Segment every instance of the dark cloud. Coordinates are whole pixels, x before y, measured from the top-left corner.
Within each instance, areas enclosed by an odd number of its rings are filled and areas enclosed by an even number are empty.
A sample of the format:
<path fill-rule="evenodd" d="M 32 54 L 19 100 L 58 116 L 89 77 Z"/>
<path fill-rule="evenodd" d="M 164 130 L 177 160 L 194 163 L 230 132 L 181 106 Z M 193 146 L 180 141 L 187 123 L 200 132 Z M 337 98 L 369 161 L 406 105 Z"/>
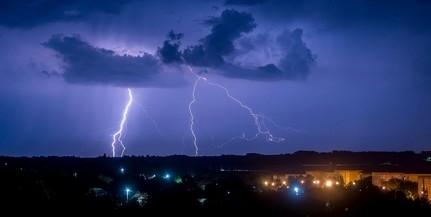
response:
<path fill-rule="evenodd" d="M 82 0 L 67 1 L 51 0 L 21 0 L 17 1 L 13 0 L 2 0 L 0 3 L 0 25 L 13 28 L 16 27 L 20 28 L 23 27 L 33 27 L 37 25 L 60 21 L 75 21 L 86 20 L 93 14 L 99 12 L 113 14 L 119 13 L 122 5 L 129 3 L 132 0 L 94 0 L 90 1 Z"/>
<path fill-rule="evenodd" d="M 170 31 L 167 36 L 168 38 L 169 39 L 165 40 L 162 47 L 158 47 L 157 54 L 163 63 L 181 63 L 182 61 L 182 54 L 180 50 L 179 52 L 179 48 L 181 44 L 180 40 L 184 37 L 182 33 L 175 33 L 172 31 Z"/>
<path fill-rule="evenodd" d="M 184 50 L 183 55 L 184 58 L 187 63 L 195 66 L 206 67 L 217 67 L 222 65 L 225 64 L 223 57 L 215 53 L 208 52 L 205 48 L 203 44 L 198 44 L 200 45 L 195 45 L 189 46 Z"/>
<path fill-rule="evenodd" d="M 286 30 L 276 39 L 283 52 L 283 56 L 278 63 L 271 63 L 261 66 L 253 68 L 246 68 L 229 63 L 225 61 L 224 57 L 230 55 L 236 56 L 234 42 L 246 34 L 251 32 L 257 26 L 251 14 L 234 10 L 224 10 L 220 17 L 215 17 L 205 20 L 204 24 L 211 27 L 211 33 L 200 40 L 200 44 L 189 46 L 182 51 L 178 50 L 181 44 L 180 39 L 184 36 L 181 34 L 177 34 L 172 31 L 168 33 L 168 39 L 164 41 L 163 46 L 158 48 L 158 54 L 161 60 L 165 63 L 186 63 L 193 66 L 214 68 L 222 75 L 227 77 L 257 80 L 274 80 L 279 79 L 304 80 L 310 73 L 312 68 L 316 62 L 316 58 L 307 47 L 305 43 L 302 39 L 302 29 Z M 248 42 L 245 47 L 250 51 L 255 47 L 250 40 L 244 40 Z"/>
<path fill-rule="evenodd" d="M 224 10 L 220 17 L 214 17 L 204 21 L 205 25 L 211 26 L 211 33 L 200 40 L 201 44 L 188 46 L 184 51 L 183 56 L 187 63 L 197 66 L 218 67 L 225 63 L 223 56 L 231 54 L 235 49 L 233 42 L 244 34 L 252 31 L 256 26 L 253 16 L 251 14 L 234 10 Z"/>
<path fill-rule="evenodd" d="M 79 35 L 71 36 L 54 35 L 52 38 L 41 44 L 57 52 L 58 56 L 62 60 L 64 69 L 62 75 L 67 82 L 89 84 L 96 84 L 126 87 L 148 87 L 146 86 L 163 87 L 178 86 L 183 84 L 179 78 L 173 75 L 164 74 L 162 67 L 158 59 L 149 54 L 145 53 L 142 56 L 116 55 L 113 51 L 95 47 L 82 40 Z"/>
<path fill-rule="evenodd" d="M 251 80 L 255 80 L 268 81 L 284 79 L 284 72 L 280 70 L 277 66 L 273 64 L 269 64 L 251 69 L 241 67 L 230 64 L 226 64 L 221 67 L 221 75 L 228 77 L 234 78 L 238 78 Z"/>
<path fill-rule="evenodd" d="M 249 6 L 261 4 L 265 3 L 268 0 L 225 0 L 224 5 L 242 5 Z"/>
<path fill-rule="evenodd" d="M 257 25 L 254 20 L 253 16 L 251 14 L 244 12 L 239 12 L 235 10 L 224 10 L 220 17 L 216 17 L 208 19 L 204 23 L 212 27 L 211 33 L 201 40 L 205 48 L 208 52 L 213 53 L 219 55 L 227 55 L 233 52 L 234 48 L 233 41 L 241 37 L 243 34 L 251 32 Z"/>
<path fill-rule="evenodd" d="M 277 40 L 281 45 L 283 49 L 284 53 L 284 57 L 280 60 L 278 65 L 284 73 L 284 77 L 288 79 L 297 80 L 303 80 L 309 75 L 311 67 L 316 64 L 316 57 L 312 54 L 310 49 L 308 49 L 306 45 L 302 39 L 302 29 L 296 29 L 292 31 L 285 30 L 282 34 L 278 36 Z"/>

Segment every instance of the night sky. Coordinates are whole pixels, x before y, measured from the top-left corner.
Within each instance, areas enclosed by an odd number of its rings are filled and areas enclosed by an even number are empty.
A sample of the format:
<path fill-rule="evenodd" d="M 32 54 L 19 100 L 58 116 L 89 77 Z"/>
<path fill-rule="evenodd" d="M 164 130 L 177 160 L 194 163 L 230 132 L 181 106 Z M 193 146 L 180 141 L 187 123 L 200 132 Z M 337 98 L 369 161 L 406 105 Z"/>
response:
<path fill-rule="evenodd" d="M 156 1 L 120 0 L 82 0 L 68 1 L 46 0 L 2 0 L 0 7 L 0 155 L 15 156 L 72 156 L 89 157 L 102 156 L 187 155 L 192 156 L 241 155 L 249 153 L 274 154 L 292 153 L 301 150 L 328 152 L 335 150 L 358 151 L 430 151 L 431 145 L 431 2 L 419 0 L 401 1 L 371 0 L 312 0 L 308 1 L 292 0 L 160 0 Z M 133 99 L 128 108 L 129 96 L 130 89 Z M 122 122 L 125 109 L 129 112 L 126 119 Z"/>

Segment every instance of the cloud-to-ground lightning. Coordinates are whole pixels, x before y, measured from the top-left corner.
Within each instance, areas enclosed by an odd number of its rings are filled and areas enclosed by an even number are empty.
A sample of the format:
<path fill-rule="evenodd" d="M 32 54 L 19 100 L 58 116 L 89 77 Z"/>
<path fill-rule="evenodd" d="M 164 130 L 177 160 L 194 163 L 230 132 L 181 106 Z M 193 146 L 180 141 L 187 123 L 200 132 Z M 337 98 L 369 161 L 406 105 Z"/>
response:
<path fill-rule="evenodd" d="M 132 92 L 130 88 L 128 88 L 128 94 L 129 98 L 128 102 L 125 107 L 123 112 L 122 119 L 120 123 L 118 131 L 115 132 L 112 136 L 112 144 L 111 142 L 112 150 L 112 156 L 115 157 L 116 155 L 115 149 L 115 145 L 117 142 L 121 145 L 122 149 L 121 155 L 120 156 L 122 157 L 126 148 L 122 140 L 122 136 L 127 118 L 129 110 L 130 107 L 133 101 L 133 97 Z"/>
<path fill-rule="evenodd" d="M 212 85 L 220 88 L 223 89 L 227 97 L 239 104 L 242 108 L 246 109 L 253 118 L 254 119 L 254 123 L 257 129 L 257 133 L 252 137 L 248 138 L 244 135 L 241 137 L 236 137 L 239 138 L 248 140 L 252 140 L 256 139 L 259 135 L 265 135 L 266 140 L 272 142 L 280 142 L 284 140 L 284 138 L 277 137 L 273 136 L 269 130 L 267 128 L 264 121 L 265 117 L 266 116 L 262 115 L 256 113 L 248 106 L 244 104 L 239 100 L 231 95 L 228 89 L 227 88 L 216 83 L 208 82 L 209 85 Z"/>
<path fill-rule="evenodd" d="M 205 79 L 206 80 L 205 78 L 198 75 L 197 76 L 196 74 L 197 78 L 194 83 L 192 91 L 192 101 L 189 103 L 188 108 L 190 116 L 190 129 L 193 139 L 193 144 L 195 148 L 195 154 L 197 157 L 198 153 L 197 138 L 195 133 L 194 130 L 194 114 L 192 109 L 192 105 L 196 102 L 196 89 L 197 85 L 201 79 Z M 193 72 L 192 68 L 188 65 L 189 68 L 192 73 L 194 73 Z"/>
<path fill-rule="evenodd" d="M 227 88 L 219 84 L 208 81 L 206 77 L 201 76 L 193 72 L 192 68 L 188 65 L 187 65 L 191 73 L 195 75 L 196 79 L 193 86 L 192 93 L 192 100 L 189 104 L 190 122 L 190 129 L 193 139 L 193 144 L 195 148 L 195 155 L 198 155 L 198 151 L 197 138 L 196 134 L 194 130 L 194 116 L 192 106 L 196 101 L 196 97 L 197 85 L 200 81 L 204 81 L 208 84 L 219 88 L 224 91 L 226 96 L 238 104 L 243 108 L 247 110 L 252 117 L 253 117 L 255 126 L 256 126 L 257 132 L 253 137 L 246 137 L 244 132 L 242 136 L 232 138 L 226 142 L 221 145 L 226 144 L 236 139 L 244 139 L 250 141 L 256 139 L 260 135 L 265 135 L 266 140 L 270 142 L 279 142 L 284 141 L 284 138 L 277 137 L 273 136 L 271 132 L 267 128 L 265 124 L 265 116 L 256 113 L 248 106 L 243 103 L 238 99 L 231 95 Z"/>

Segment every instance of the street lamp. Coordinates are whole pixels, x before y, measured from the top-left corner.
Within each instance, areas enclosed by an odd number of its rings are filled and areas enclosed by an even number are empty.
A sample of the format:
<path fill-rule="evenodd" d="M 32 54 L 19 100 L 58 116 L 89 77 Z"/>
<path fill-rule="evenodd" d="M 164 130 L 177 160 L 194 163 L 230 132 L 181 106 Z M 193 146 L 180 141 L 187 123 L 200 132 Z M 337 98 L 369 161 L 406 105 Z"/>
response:
<path fill-rule="evenodd" d="M 128 188 L 126 188 L 126 201 L 128 202 L 129 195 L 130 189 Z"/>

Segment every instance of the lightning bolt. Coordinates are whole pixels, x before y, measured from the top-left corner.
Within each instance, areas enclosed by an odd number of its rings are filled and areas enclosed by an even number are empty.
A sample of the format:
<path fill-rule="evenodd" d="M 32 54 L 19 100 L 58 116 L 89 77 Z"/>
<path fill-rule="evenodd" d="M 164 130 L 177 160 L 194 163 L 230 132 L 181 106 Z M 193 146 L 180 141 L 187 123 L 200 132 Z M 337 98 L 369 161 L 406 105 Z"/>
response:
<path fill-rule="evenodd" d="M 123 145 L 122 136 L 123 132 L 125 123 L 126 123 L 129 110 L 130 107 L 133 101 L 133 97 L 132 92 L 130 88 L 128 88 L 128 92 L 129 100 L 124 109 L 122 119 L 120 123 L 118 131 L 115 132 L 112 136 L 112 144 L 111 142 L 112 150 L 112 154 L 114 158 L 116 155 L 115 148 L 115 144 L 118 142 L 122 147 L 122 151 L 120 156 L 122 157 L 126 148 L 124 144 Z"/>
<path fill-rule="evenodd" d="M 145 114 L 147 118 L 151 121 L 158 132 L 159 135 L 163 136 L 162 130 L 159 127 L 156 121 L 144 107 L 143 105 L 136 101 L 134 101 L 134 104 L 140 106 L 142 110 Z"/>
<path fill-rule="evenodd" d="M 253 118 L 254 119 L 254 123 L 257 129 L 257 133 L 253 137 L 249 138 L 245 137 L 244 133 L 242 137 L 236 137 L 238 138 L 242 138 L 250 141 L 256 139 L 260 134 L 265 135 L 266 140 L 270 142 L 280 142 L 284 140 L 284 138 L 281 138 L 273 136 L 267 128 L 264 121 L 265 117 L 265 116 L 257 114 L 248 106 L 243 104 L 241 101 L 231 95 L 227 88 L 216 83 L 208 82 L 209 85 L 212 85 L 224 90 L 225 94 L 232 100 L 239 104 L 242 108 L 246 109 Z"/>
<path fill-rule="evenodd" d="M 194 130 L 194 116 L 192 106 L 196 101 L 196 95 L 197 85 L 200 81 L 204 81 L 208 84 L 214 86 L 223 90 L 226 96 L 238 104 L 243 108 L 248 111 L 248 113 L 253 117 L 257 132 L 253 137 L 246 137 L 244 132 L 242 136 L 232 138 L 221 145 L 222 146 L 236 139 L 243 139 L 249 141 L 256 139 L 260 135 L 264 135 L 267 141 L 272 142 L 279 142 L 284 141 L 284 138 L 277 137 L 273 136 L 267 128 L 265 124 L 265 116 L 256 113 L 248 106 L 243 103 L 238 99 L 231 95 L 227 88 L 219 84 L 207 81 L 207 78 L 194 73 L 190 65 L 187 65 L 191 73 L 195 75 L 196 79 L 193 86 L 192 93 L 192 100 L 189 104 L 190 122 L 190 129 L 193 139 L 193 144 L 195 148 L 195 155 L 198 155 L 198 151 L 197 138 L 196 134 Z"/>
<path fill-rule="evenodd" d="M 199 81 L 203 79 L 206 80 L 206 78 L 197 75 L 196 74 L 197 78 L 194 83 L 192 93 L 192 101 L 189 103 L 188 108 L 190 116 L 190 129 L 193 139 L 193 144 L 195 148 L 195 156 L 199 155 L 198 154 L 197 137 L 194 131 L 194 114 L 192 109 L 192 105 L 196 102 L 196 94 L 195 96 L 197 84 L 199 83 Z M 192 73 L 194 73 L 193 72 L 192 68 L 188 65 L 188 67 Z"/>

